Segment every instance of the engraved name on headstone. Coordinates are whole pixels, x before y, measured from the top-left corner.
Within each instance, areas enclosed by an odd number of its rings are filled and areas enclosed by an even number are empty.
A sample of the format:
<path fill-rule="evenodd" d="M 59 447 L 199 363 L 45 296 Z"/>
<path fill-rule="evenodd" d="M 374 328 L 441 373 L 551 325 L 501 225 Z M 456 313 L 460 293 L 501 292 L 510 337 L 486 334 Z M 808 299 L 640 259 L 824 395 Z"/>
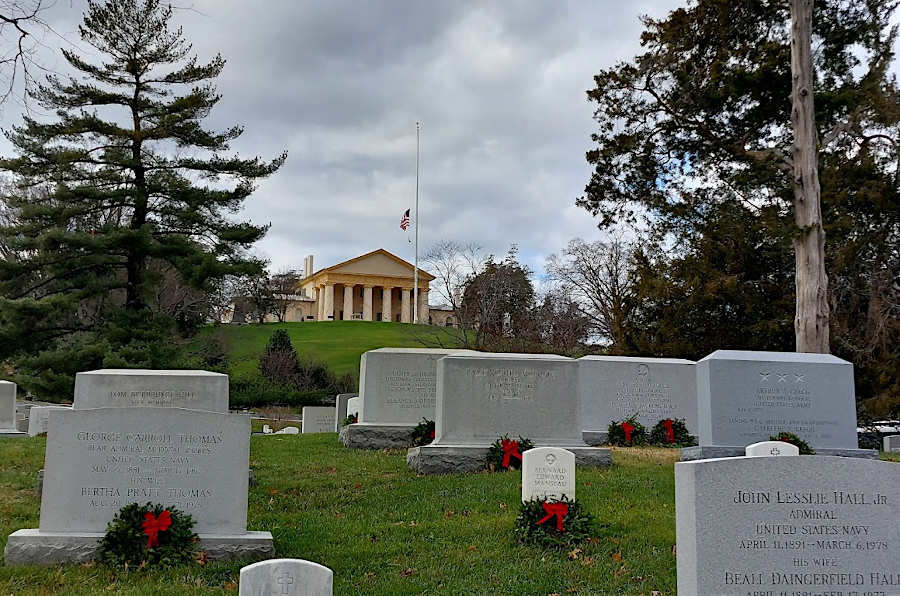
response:
<path fill-rule="evenodd" d="M 244 534 L 246 530 L 250 423 L 249 416 L 170 408 L 133 407 L 84 410 L 50 410 L 40 524 L 42 532 L 102 532 L 118 510 L 128 503 L 156 502 L 175 507 L 192 515 L 196 522 L 195 531 L 202 534 Z"/>
<path fill-rule="evenodd" d="M 744 446 L 766 440 L 782 431 L 793 433 L 806 441 L 813 448 L 858 449 L 857 424 L 852 364 L 828 354 L 810 354 L 719 350 L 697 363 L 700 446 Z"/>
<path fill-rule="evenodd" d="M 74 396 L 74 409 L 110 407 L 144 406 L 182 408 L 227 413 L 229 405 L 229 386 L 228 375 L 206 371 L 194 370 L 104 369 L 77 373 Z"/>
<path fill-rule="evenodd" d="M 528 501 L 532 499 L 547 500 L 560 500 L 564 497 L 570 501 L 575 499 L 575 454 L 565 449 L 550 447 L 539 447 L 527 450 L 523 453 L 522 474 L 522 501 Z"/>
<path fill-rule="evenodd" d="M 887 462 L 840 457 L 816 456 L 812 457 L 739 457 L 675 463 L 678 594 L 702 596 L 793 595 L 900 595 L 900 567 L 897 563 L 897 553 L 900 548 L 900 466 Z"/>

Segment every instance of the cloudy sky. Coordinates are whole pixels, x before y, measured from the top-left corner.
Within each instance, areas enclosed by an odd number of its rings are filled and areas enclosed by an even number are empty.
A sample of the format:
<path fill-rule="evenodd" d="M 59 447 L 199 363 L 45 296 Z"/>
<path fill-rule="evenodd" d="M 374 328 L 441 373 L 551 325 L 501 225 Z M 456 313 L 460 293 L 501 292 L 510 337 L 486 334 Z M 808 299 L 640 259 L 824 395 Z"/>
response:
<path fill-rule="evenodd" d="M 278 173 L 261 183 L 241 214 L 255 223 L 271 223 L 271 230 L 256 250 L 271 260 L 271 269 L 301 268 L 304 256 L 314 254 L 316 270 L 381 247 L 412 262 L 413 245 L 399 228 L 401 214 L 416 203 L 416 122 L 420 122 L 419 233 L 420 254 L 438 239 L 480 243 L 486 253 L 502 256 L 513 242 L 519 246 L 520 259 L 540 273 L 547 255 L 560 250 L 572 238 L 596 239 L 602 237 L 589 213 L 573 205 L 591 175 L 583 154 L 591 148 L 592 108 L 585 95 L 595 73 L 639 52 L 640 14 L 662 17 L 685 0 L 362 0 L 196 0 L 177 13 L 177 21 L 202 61 L 221 53 L 228 64 L 216 83 L 222 99 L 205 123 L 215 130 L 241 123 L 246 132 L 232 147 L 242 155 L 272 158 L 287 149 L 288 161 Z M 78 43 L 77 26 L 86 10 L 87 0 L 58 0 L 46 17 L 65 43 Z M 16 108 L 7 106 L 0 123 L 5 129 L 21 121 Z M 48 51 L 41 59 L 51 67 L 65 68 L 61 58 Z M 47 47 L 58 45 L 60 38 L 47 38 Z M 0 153 L 9 155 L 9 145 L 0 143 Z"/>

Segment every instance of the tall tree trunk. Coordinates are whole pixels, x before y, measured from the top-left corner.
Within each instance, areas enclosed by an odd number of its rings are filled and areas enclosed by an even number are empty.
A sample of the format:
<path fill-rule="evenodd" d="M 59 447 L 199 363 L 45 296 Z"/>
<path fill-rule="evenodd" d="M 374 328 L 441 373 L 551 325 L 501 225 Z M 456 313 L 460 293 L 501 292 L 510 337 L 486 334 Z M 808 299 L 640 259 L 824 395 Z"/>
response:
<path fill-rule="evenodd" d="M 813 0 L 789 0 L 792 22 L 791 60 L 792 78 L 792 122 L 794 133 L 793 159 L 794 175 L 793 182 L 795 219 L 798 235 L 794 241 L 796 264 L 796 307 L 795 330 L 797 352 L 829 353 L 829 308 L 827 290 L 828 283 L 825 268 L 825 236 L 822 222 L 819 178 L 818 173 L 818 142 L 816 130 L 813 91 L 813 68 L 811 42 L 812 32 Z"/>

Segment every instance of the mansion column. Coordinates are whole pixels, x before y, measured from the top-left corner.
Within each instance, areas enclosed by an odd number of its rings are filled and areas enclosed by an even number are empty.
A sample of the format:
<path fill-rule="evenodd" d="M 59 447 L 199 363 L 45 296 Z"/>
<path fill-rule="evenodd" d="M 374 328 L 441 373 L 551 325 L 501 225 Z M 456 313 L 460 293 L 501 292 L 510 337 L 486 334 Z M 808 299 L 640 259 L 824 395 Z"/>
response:
<path fill-rule="evenodd" d="M 411 320 L 411 303 L 410 298 L 411 290 L 403 287 L 401 297 L 401 323 L 409 323 Z"/>
<path fill-rule="evenodd" d="M 324 320 L 324 287 L 322 286 L 316 286 L 315 288 L 317 313 L 316 320 L 320 321 Z"/>
<path fill-rule="evenodd" d="M 355 286 L 347 284 L 345 283 L 343 291 L 343 320 L 351 320 L 353 312 L 353 291 Z"/>
<path fill-rule="evenodd" d="M 417 293 L 419 294 L 418 313 L 418 320 L 419 324 L 428 324 L 429 320 L 428 294 L 428 290 L 421 290 Z"/>
<path fill-rule="evenodd" d="M 392 322 L 392 309 L 393 287 L 383 287 L 382 308 L 382 322 Z"/>
<path fill-rule="evenodd" d="M 363 304 L 363 321 L 373 321 L 373 286 L 369 285 L 364 285 Z"/>
<path fill-rule="evenodd" d="M 334 283 L 325 283 L 325 293 L 324 306 L 323 321 L 334 320 Z"/>

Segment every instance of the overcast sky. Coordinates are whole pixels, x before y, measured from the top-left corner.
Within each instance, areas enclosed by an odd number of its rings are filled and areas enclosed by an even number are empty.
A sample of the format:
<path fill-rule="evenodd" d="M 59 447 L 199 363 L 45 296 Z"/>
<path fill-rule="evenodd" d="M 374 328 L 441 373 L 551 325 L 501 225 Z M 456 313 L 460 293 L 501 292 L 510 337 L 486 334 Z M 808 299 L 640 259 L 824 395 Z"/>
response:
<path fill-rule="evenodd" d="M 685 0 L 319 0 L 195 0 L 192 11 L 179 11 L 176 19 L 202 61 L 221 53 L 228 65 L 216 82 L 222 100 L 204 124 L 216 130 L 240 123 L 246 132 L 232 147 L 243 156 L 257 155 L 271 159 L 287 149 L 288 162 L 246 201 L 243 217 L 272 227 L 256 250 L 271 260 L 271 269 L 301 268 L 304 256 L 314 254 L 316 270 L 382 247 L 412 263 L 415 250 L 398 224 L 404 210 L 414 208 L 416 188 L 416 122 L 420 122 L 419 239 L 420 254 L 438 239 L 480 243 L 486 252 L 502 257 L 513 242 L 519 246 L 520 260 L 540 273 L 547 255 L 560 250 L 571 238 L 597 239 L 602 236 L 589 212 L 574 206 L 591 174 L 583 155 L 591 148 L 592 108 L 585 95 L 598 71 L 639 52 L 640 14 L 662 17 Z M 74 43 L 87 0 L 59 0 L 48 16 L 56 32 Z M 22 119 L 13 105 L 3 112 L 2 127 L 18 124 Z M 64 61 L 51 53 L 40 59 L 62 70 Z M 5 139 L 0 148 L 4 156 L 12 153 Z"/>

